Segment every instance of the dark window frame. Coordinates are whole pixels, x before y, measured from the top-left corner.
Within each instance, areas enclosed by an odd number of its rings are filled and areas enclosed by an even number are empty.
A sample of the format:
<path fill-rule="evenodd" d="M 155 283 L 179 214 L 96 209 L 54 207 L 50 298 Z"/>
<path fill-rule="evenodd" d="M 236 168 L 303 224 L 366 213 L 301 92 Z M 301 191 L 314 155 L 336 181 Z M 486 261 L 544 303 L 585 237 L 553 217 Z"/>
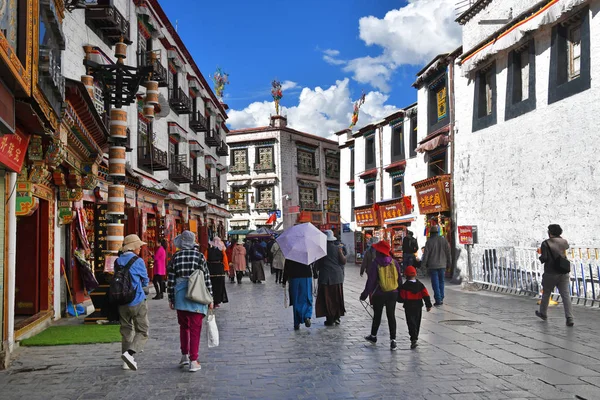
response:
<path fill-rule="evenodd" d="M 391 159 L 394 163 L 394 161 L 406 160 L 405 151 L 404 123 L 392 127 Z"/>
<path fill-rule="evenodd" d="M 497 96 L 496 67 L 496 63 L 494 62 L 476 72 L 474 90 L 473 114 L 472 131 L 473 132 L 495 125 L 497 122 Z M 487 115 L 487 104 L 486 100 L 487 96 L 486 89 L 486 77 L 489 73 L 490 77 L 490 83 L 492 91 L 491 103 L 491 113 Z"/>
<path fill-rule="evenodd" d="M 590 44 L 591 40 L 589 8 L 587 6 L 573 15 L 569 18 L 580 17 L 581 29 L 580 73 L 578 77 L 573 79 L 569 80 L 569 63 L 568 40 L 569 24 L 564 22 L 556 24 L 552 29 L 549 82 L 548 93 L 548 104 L 552 104 L 566 98 L 582 92 L 591 88 L 591 65 Z"/>
<path fill-rule="evenodd" d="M 351 222 L 354 222 L 355 220 L 355 215 L 354 211 L 355 205 L 355 190 L 353 189 L 351 189 Z"/>
<path fill-rule="evenodd" d="M 427 177 L 431 178 L 436 176 L 448 174 L 448 147 L 427 152 Z M 443 165 L 443 168 L 440 168 L 439 165 Z"/>
<path fill-rule="evenodd" d="M 404 177 L 402 174 L 401 176 L 391 177 L 392 181 L 392 198 L 399 198 L 404 196 L 405 190 L 405 186 Z M 401 182 L 401 185 L 396 185 L 397 180 Z M 397 193 L 397 188 L 399 188 L 400 193 Z"/>
<path fill-rule="evenodd" d="M 536 60 L 535 45 L 535 40 L 531 39 L 526 45 L 526 48 L 516 49 L 510 52 L 508 57 L 507 80 L 505 115 L 505 120 L 509 120 L 536 109 L 536 94 L 535 90 L 536 82 L 536 71 L 535 64 Z M 522 98 L 522 56 L 523 52 L 527 52 L 528 56 L 529 81 L 528 90 L 528 97 L 524 101 Z"/>
<path fill-rule="evenodd" d="M 367 170 L 375 167 L 376 165 L 376 151 L 375 136 L 374 134 L 365 138 L 365 170 Z M 373 161 L 369 162 L 369 155 L 371 155 Z M 370 149 L 370 147 L 369 143 L 372 143 L 372 149 Z"/>
<path fill-rule="evenodd" d="M 365 204 L 367 205 L 371 204 L 375 204 L 376 200 L 376 191 L 375 182 L 370 183 L 366 184 L 365 197 Z M 369 194 L 372 189 L 372 202 L 369 198 Z"/>
<path fill-rule="evenodd" d="M 350 150 L 350 180 L 354 180 L 355 168 L 355 154 L 354 147 L 352 147 L 348 150 Z"/>
<path fill-rule="evenodd" d="M 443 127 L 449 124 L 449 95 L 448 78 L 445 71 L 442 74 L 431 80 L 435 84 L 429 84 L 427 88 L 428 94 L 428 99 L 427 103 L 428 107 L 427 114 L 427 130 L 428 134 L 438 130 Z M 438 120 L 437 94 L 439 90 L 438 89 L 443 85 L 446 89 L 446 99 L 445 103 L 446 109 L 446 115 L 442 118 Z"/>
<path fill-rule="evenodd" d="M 311 164 L 310 168 L 316 168 L 316 156 L 314 151 L 311 151 L 303 149 L 298 147 L 297 150 L 297 160 L 301 159 L 300 158 L 298 153 L 303 152 L 311 155 L 312 157 L 312 166 Z"/>
<path fill-rule="evenodd" d="M 274 146 L 272 145 L 262 145 L 260 146 L 256 146 L 255 149 L 255 164 L 260 164 L 259 159 L 259 149 L 265 148 L 269 148 L 271 151 L 271 160 L 272 160 L 271 164 L 273 167 L 274 163 Z"/>
<path fill-rule="evenodd" d="M 409 137 L 410 139 L 409 158 L 415 158 L 417 155 L 416 149 L 418 145 L 418 141 L 417 120 L 417 115 L 413 115 L 415 116 L 410 117 L 409 123 L 410 129 Z"/>

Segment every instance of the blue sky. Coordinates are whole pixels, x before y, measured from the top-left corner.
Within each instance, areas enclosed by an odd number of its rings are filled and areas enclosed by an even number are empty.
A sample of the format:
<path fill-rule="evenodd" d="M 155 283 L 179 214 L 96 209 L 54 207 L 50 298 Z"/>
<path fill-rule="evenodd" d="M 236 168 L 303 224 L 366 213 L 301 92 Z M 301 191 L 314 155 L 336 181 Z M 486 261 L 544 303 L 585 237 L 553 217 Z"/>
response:
<path fill-rule="evenodd" d="M 230 75 L 230 82 L 225 91 L 225 101 L 231 109 L 229 122 L 231 129 L 268 124 L 268 115 L 275 112 L 270 93 L 270 82 L 275 78 L 287 83 L 281 103 L 291 125 L 307 132 L 328 136 L 334 131 L 347 127 L 353 102 L 364 92 L 368 94 L 359 126 L 416 101 L 416 92 L 411 86 L 416 73 L 431 56 L 456 47 L 458 36 L 456 27 L 448 27 L 448 18 L 431 21 L 429 14 L 440 12 L 442 16 L 449 13 L 451 0 L 308 0 L 301 1 L 245 0 L 231 0 L 225 3 L 200 1 L 162 0 L 161 5 L 174 25 L 177 20 L 178 32 L 206 78 L 219 66 Z M 424 26 L 434 36 L 441 29 L 449 38 L 447 43 L 432 49 L 426 34 L 420 31 Z"/>

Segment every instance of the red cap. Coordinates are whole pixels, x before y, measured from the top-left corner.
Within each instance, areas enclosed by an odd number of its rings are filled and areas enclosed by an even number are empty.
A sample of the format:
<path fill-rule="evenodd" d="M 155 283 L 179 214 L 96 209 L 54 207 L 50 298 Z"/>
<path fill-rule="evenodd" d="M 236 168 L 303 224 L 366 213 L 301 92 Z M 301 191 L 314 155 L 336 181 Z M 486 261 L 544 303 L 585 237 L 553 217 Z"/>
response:
<path fill-rule="evenodd" d="M 375 250 L 388 256 L 391 256 L 390 252 L 391 248 L 389 243 L 386 241 L 382 240 L 372 245 L 371 247 L 375 249 Z"/>
<path fill-rule="evenodd" d="M 417 273 L 416 269 L 412 266 L 408 266 L 405 270 L 405 276 L 416 276 L 417 274 Z"/>

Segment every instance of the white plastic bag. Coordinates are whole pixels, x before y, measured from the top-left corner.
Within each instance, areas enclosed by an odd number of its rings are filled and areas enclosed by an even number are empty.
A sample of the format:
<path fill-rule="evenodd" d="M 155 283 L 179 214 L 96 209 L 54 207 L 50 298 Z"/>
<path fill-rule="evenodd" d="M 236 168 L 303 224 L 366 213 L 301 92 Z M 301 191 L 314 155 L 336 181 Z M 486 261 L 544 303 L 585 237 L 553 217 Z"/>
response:
<path fill-rule="evenodd" d="M 210 348 L 219 346 L 219 333 L 214 313 L 211 309 L 207 318 L 207 325 L 208 347 Z"/>

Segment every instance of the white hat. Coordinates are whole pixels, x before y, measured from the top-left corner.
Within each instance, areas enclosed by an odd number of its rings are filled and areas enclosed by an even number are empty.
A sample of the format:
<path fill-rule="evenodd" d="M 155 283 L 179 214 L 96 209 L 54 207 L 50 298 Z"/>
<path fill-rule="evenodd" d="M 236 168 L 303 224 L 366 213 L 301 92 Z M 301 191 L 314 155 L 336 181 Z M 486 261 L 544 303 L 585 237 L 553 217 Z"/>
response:
<path fill-rule="evenodd" d="M 327 235 L 327 241 L 336 241 L 337 239 L 334 235 L 332 230 L 327 230 L 323 232 Z"/>
<path fill-rule="evenodd" d="M 131 235 L 127 235 L 124 239 L 123 245 L 121 249 L 121 252 L 123 252 L 135 250 L 147 244 L 146 242 L 141 241 L 141 240 L 138 235 L 134 234 L 129 234 Z"/>

